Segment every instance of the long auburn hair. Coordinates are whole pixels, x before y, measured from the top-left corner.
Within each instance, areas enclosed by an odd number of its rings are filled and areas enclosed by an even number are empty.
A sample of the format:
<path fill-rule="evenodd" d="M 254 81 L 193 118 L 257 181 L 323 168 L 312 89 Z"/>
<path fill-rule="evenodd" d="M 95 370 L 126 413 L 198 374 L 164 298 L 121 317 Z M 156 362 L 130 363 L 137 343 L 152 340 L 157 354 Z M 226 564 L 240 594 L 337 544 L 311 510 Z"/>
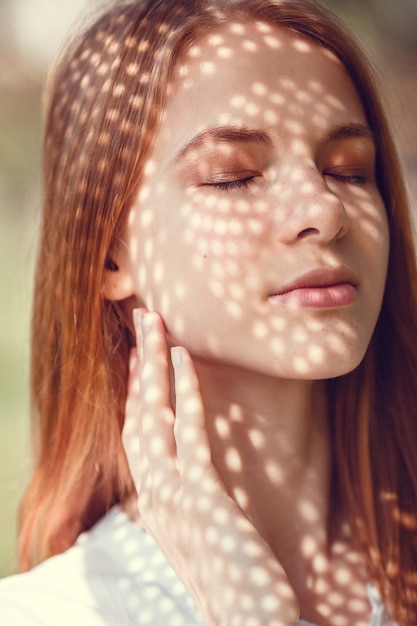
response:
<path fill-rule="evenodd" d="M 356 43 L 333 15 L 309 0 L 134 0 L 113 6 L 70 45 L 53 72 L 47 93 L 44 148 L 44 211 L 36 276 L 32 342 L 32 393 L 35 458 L 33 475 L 21 507 L 20 564 L 22 571 L 72 545 L 79 533 L 91 527 L 114 504 L 126 500 L 134 491 L 121 442 L 127 381 L 128 353 L 133 340 L 121 306 L 102 297 L 105 267 L 111 267 L 111 256 L 121 226 L 140 186 L 144 165 L 150 156 L 176 63 L 187 47 L 205 32 L 232 19 L 263 21 L 304 34 L 336 54 L 344 64 L 358 91 L 377 146 L 377 179 L 390 224 L 391 247 L 386 290 L 379 320 L 364 360 L 355 371 L 327 383 L 334 444 L 334 509 L 343 502 L 356 542 L 363 555 L 371 578 L 380 590 L 391 614 L 401 625 L 417 624 L 417 455 L 416 451 L 417 385 L 417 282 L 415 258 L 406 197 L 396 153 L 367 63 Z"/>

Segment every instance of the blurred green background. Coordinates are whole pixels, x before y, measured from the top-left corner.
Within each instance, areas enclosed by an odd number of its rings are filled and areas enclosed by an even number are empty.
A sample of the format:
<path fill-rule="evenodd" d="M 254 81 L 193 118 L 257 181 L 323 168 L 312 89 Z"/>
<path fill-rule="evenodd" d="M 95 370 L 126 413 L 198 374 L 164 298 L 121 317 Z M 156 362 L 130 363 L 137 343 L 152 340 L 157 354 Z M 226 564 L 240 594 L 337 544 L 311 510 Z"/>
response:
<path fill-rule="evenodd" d="M 0 578 L 15 571 L 16 527 L 17 506 L 30 470 L 30 437 L 28 385 L 29 369 L 29 334 L 33 268 L 36 251 L 40 202 L 39 178 L 41 129 L 41 96 L 47 69 L 67 32 L 78 16 L 86 10 L 98 8 L 104 2 L 97 0 L 0 0 L 0 524 Z M 417 0 L 322 0 L 324 4 L 343 17 L 355 32 L 371 55 L 381 76 L 385 100 L 390 112 L 402 160 L 407 173 L 412 204 L 416 208 L 417 171 Z"/>

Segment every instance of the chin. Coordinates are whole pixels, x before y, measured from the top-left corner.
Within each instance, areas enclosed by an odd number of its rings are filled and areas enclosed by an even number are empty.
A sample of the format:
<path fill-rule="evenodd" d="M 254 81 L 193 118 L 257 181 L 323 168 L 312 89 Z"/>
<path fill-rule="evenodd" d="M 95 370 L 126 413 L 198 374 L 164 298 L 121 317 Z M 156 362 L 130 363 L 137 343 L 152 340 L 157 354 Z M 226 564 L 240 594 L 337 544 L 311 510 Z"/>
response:
<path fill-rule="evenodd" d="M 314 380 L 321 380 L 337 378 L 353 372 L 360 364 L 364 360 L 365 352 L 355 359 L 346 359 L 346 361 L 342 360 L 339 363 L 331 365 L 327 365 L 324 367 L 311 368 L 310 372 L 304 372 L 306 373 L 299 378 Z"/>
<path fill-rule="evenodd" d="M 279 378 L 284 378 L 298 380 L 319 380 L 335 378 L 345 375 L 355 370 L 363 360 L 367 352 L 368 344 L 365 346 L 345 346 L 344 352 L 336 352 L 332 350 L 318 347 L 295 354 L 287 355 L 284 362 L 280 359 L 275 361 L 273 375 Z"/>

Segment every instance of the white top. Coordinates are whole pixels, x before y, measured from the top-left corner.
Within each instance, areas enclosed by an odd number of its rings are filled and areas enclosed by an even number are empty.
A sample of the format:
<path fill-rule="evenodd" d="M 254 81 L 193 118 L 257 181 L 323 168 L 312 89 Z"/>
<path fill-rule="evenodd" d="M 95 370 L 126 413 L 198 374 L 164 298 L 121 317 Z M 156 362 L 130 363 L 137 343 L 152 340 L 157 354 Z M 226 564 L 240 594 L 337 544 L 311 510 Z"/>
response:
<path fill-rule="evenodd" d="M 29 572 L 0 580 L 0 626 L 205 626 L 203 621 L 193 601 L 154 541 L 131 521 L 119 507 L 115 507 L 90 531 L 81 535 L 75 545 L 64 553 L 49 559 Z M 370 626 L 391 626 L 377 592 L 370 585 L 368 590 L 372 611 Z M 298 626 L 312 626 L 301 620 Z"/>

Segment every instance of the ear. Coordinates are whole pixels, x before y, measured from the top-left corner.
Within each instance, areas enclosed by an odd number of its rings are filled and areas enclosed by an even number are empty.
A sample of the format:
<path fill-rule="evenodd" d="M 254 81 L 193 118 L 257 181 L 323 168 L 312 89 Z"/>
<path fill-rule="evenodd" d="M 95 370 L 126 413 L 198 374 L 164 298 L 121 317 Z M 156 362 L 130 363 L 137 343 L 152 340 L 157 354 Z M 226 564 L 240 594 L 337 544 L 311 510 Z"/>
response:
<path fill-rule="evenodd" d="M 108 256 L 106 260 L 102 291 L 104 298 L 114 301 L 124 300 L 134 295 L 134 288 L 128 262 L 127 255 L 121 255 L 121 258 L 114 259 Z"/>

